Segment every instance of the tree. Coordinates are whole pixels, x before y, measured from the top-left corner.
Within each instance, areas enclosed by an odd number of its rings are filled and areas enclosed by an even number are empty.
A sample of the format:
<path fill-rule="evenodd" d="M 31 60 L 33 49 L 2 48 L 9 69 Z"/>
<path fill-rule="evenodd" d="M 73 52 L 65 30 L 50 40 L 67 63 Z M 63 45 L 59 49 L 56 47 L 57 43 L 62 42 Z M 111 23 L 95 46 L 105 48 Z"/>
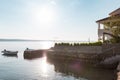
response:
<path fill-rule="evenodd" d="M 112 42 L 114 40 L 116 42 L 120 42 L 120 15 L 116 15 L 118 16 L 112 16 L 107 19 L 109 20 L 103 23 L 105 25 L 105 29 L 110 29 L 111 30 L 113 34 L 111 34 L 117 37 L 113 37 Z"/>

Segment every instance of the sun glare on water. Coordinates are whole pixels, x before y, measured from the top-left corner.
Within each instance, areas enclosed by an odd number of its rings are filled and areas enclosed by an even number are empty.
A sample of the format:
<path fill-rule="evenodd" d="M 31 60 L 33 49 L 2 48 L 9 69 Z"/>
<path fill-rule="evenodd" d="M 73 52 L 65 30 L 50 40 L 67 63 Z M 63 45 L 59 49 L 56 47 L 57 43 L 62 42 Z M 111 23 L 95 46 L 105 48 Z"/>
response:
<path fill-rule="evenodd" d="M 44 58 L 41 58 L 39 63 L 37 63 L 37 70 L 39 74 L 40 72 L 41 76 L 46 77 L 47 77 L 49 73 L 48 70 L 49 72 L 48 68 L 49 70 L 49 65 L 48 65 L 46 56 L 42 57 Z"/>
<path fill-rule="evenodd" d="M 42 65 L 41 68 L 43 69 L 41 69 L 43 73 L 47 73 L 47 65 L 46 61 L 46 57 L 47 56 L 43 57 Z"/>

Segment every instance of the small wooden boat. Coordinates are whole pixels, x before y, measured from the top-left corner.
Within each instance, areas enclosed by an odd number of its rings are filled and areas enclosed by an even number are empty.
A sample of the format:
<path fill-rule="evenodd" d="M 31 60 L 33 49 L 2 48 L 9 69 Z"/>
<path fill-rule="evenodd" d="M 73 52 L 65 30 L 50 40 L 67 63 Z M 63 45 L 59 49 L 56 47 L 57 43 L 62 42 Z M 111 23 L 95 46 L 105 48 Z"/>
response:
<path fill-rule="evenodd" d="M 5 51 L 0 51 L 4 54 L 2 55 L 17 55 L 18 51 L 9 51 L 5 49 L 3 50 Z"/>

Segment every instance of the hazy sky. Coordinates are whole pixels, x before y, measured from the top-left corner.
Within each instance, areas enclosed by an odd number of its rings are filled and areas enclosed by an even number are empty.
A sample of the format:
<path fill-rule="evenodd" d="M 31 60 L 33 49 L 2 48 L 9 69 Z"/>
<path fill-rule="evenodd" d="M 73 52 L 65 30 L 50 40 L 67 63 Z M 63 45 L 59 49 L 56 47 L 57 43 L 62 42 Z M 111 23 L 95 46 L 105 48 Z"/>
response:
<path fill-rule="evenodd" d="M 107 17 L 109 13 L 116 9 L 120 7 L 120 0 L 0 0 L 0 38 L 8 38 L 27 39 L 39 39 L 46 40 L 55 39 L 60 40 L 74 40 L 87 41 L 90 37 L 90 40 L 97 40 L 97 28 L 98 26 L 96 22 L 98 20 Z"/>

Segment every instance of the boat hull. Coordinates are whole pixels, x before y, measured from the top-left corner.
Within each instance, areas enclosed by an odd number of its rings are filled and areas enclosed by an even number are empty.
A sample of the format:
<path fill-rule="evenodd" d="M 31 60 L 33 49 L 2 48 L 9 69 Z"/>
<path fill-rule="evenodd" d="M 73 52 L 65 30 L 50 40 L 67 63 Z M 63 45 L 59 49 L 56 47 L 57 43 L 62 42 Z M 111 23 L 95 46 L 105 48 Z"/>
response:
<path fill-rule="evenodd" d="M 18 51 L 2 51 L 3 55 L 17 55 Z"/>

